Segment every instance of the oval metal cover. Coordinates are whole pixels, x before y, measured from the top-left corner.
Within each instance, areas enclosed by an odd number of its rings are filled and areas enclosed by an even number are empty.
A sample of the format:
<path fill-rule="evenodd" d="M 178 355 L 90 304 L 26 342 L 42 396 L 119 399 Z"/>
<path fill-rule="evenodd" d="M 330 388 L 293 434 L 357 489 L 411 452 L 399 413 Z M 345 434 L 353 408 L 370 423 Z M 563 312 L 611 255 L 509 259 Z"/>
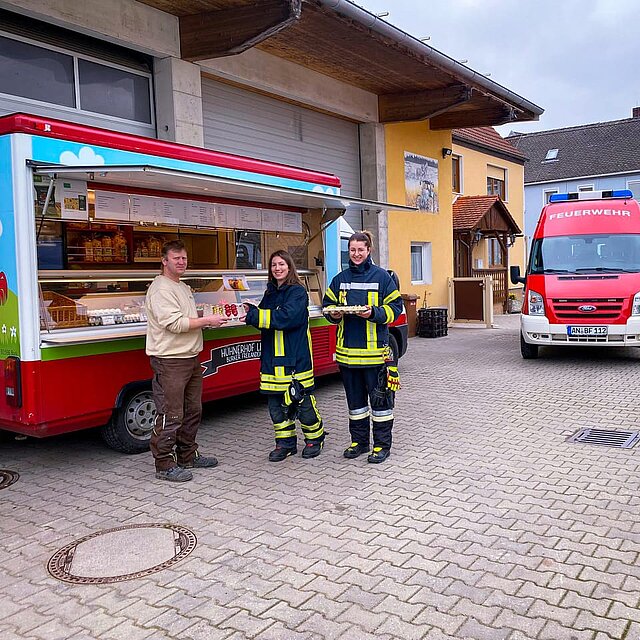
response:
<path fill-rule="evenodd" d="M 578 307 L 578 310 L 582 312 L 588 313 L 596 311 L 597 309 L 595 306 L 591 305 L 582 305 Z"/>
<path fill-rule="evenodd" d="M 165 569 L 188 556 L 196 546 L 197 540 L 193 532 L 178 524 L 148 524 L 130 525 L 97 532 L 75 541 L 56 552 L 50 559 L 47 566 L 48 571 L 54 578 L 76 584 L 98 584 L 113 583 L 143 577 Z M 113 559 L 115 553 L 117 562 L 122 562 L 123 558 L 118 558 L 117 547 L 122 551 L 122 546 L 118 540 L 118 534 L 125 534 L 128 538 L 132 535 L 144 538 L 145 529 L 149 530 L 147 537 L 152 538 L 164 530 L 172 536 L 162 558 L 152 553 L 146 560 L 142 557 L 144 550 L 144 544 L 138 544 L 135 549 L 131 549 L 130 559 L 128 568 L 120 566 L 118 571 L 114 571 L 114 566 L 108 567 L 110 563 L 105 560 L 101 570 L 101 558 Z M 100 550 L 100 543 L 97 539 L 102 536 L 106 539 L 106 547 Z M 74 559 L 78 566 L 74 572 Z"/>

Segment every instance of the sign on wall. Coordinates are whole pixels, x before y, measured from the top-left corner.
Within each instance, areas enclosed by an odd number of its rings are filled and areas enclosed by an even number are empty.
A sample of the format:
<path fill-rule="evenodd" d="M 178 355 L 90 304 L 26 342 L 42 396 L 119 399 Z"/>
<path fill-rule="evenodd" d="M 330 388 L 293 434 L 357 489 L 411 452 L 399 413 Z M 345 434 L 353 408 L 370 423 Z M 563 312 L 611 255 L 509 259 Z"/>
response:
<path fill-rule="evenodd" d="M 406 204 L 417 208 L 422 212 L 428 212 L 435 213 L 439 212 L 438 189 L 438 163 L 436 159 L 426 157 L 405 151 L 404 156 L 405 189 L 406 193 Z"/>

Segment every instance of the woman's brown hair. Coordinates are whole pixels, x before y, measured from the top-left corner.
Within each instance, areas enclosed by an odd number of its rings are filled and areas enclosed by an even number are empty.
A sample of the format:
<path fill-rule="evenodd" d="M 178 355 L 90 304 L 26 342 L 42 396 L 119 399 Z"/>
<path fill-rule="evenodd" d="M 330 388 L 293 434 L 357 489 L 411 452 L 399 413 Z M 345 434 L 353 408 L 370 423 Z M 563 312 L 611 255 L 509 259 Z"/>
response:
<path fill-rule="evenodd" d="M 277 282 L 272 272 L 272 262 L 275 257 L 279 257 L 285 261 L 289 268 L 289 272 L 283 284 L 285 285 L 302 284 L 295 265 L 291 256 L 286 250 L 276 250 L 269 258 L 268 267 L 269 277 L 269 281 L 277 286 Z"/>
<path fill-rule="evenodd" d="M 350 237 L 348 243 L 350 245 L 352 241 L 364 242 L 366 247 L 371 251 L 372 250 L 373 240 L 372 235 L 369 231 L 364 230 L 353 233 Z"/>

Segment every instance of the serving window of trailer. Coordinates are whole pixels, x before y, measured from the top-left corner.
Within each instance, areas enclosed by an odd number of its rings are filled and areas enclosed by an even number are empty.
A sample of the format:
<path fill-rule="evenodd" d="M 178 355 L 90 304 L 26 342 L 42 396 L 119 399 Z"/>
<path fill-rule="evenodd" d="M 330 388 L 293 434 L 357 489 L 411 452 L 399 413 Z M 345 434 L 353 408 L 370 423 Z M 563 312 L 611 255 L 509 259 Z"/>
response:
<path fill-rule="evenodd" d="M 188 253 L 189 267 L 184 281 L 193 288 L 199 312 L 220 311 L 232 316 L 236 305 L 244 301 L 259 302 L 265 290 L 268 278 L 267 261 L 272 252 L 283 248 L 291 254 L 308 289 L 311 307 L 319 316 L 323 285 L 318 268 L 322 266 L 321 210 L 298 210 L 294 208 L 158 190 L 151 190 L 33 174 L 34 204 L 40 299 L 40 328 L 47 333 L 63 330 L 95 331 L 96 327 L 123 325 L 132 329 L 145 322 L 144 299 L 147 287 L 160 270 L 162 245 L 169 240 L 182 240 Z"/>

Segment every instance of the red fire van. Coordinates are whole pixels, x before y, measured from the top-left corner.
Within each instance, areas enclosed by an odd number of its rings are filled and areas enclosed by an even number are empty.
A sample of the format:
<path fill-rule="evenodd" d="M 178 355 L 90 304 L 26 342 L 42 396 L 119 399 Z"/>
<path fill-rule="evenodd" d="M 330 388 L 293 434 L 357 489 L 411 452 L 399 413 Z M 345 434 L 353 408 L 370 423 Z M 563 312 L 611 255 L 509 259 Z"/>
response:
<path fill-rule="evenodd" d="M 520 340 L 522 357 L 527 359 L 537 358 L 540 346 L 557 345 L 605 346 L 610 347 L 640 346 L 640 208 L 629 190 L 615 190 L 561 194 L 555 194 L 543 209 L 533 237 L 527 273 L 523 278 L 517 266 L 511 267 L 511 282 L 525 284 Z"/>

